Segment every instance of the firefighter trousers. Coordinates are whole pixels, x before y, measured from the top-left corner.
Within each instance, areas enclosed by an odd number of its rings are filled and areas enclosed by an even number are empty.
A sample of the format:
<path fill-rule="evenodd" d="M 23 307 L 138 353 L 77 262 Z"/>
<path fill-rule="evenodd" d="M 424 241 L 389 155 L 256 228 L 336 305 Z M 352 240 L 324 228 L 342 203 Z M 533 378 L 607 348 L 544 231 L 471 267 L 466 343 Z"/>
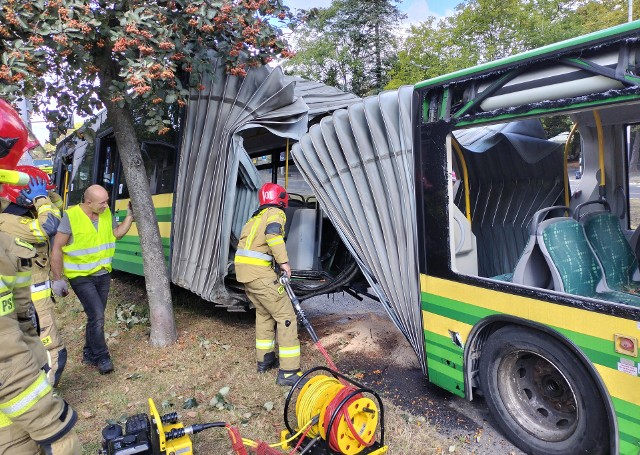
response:
<path fill-rule="evenodd" d="M 39 454 L 64 455 L 80 455 L 81 449 L 79 440 L 73 427 L 77 419 L 75 412 L 64 400 L 55 396 L 43 370 L 40 369 L 20 330 L 8 330 L 0 333 L 0 342 L 4 348 L 1 356 L 2 366 L 0 373 L 0 455 L 35 455 Z"/>
<path fill-rule="evenodd" d="M 48 374 L 49 381 L 55 388 L 58 384 L 67 361 L 67 351 L 64 345 L 55 320 L 54 309 L 54 303 L 51 297 L 47 297 L 33 302 L 38 314 L 40 329 L 40 338 L 44 347 L 47 351 L 48 359 L 50 370 Z"/>
<path fill-rule="evenodd" d="M 291 302 L 282 285 L 279 284 L 274 274 L 273 278 L 261 278 L 245 283 L 245 291 L 249 299 L 254 305 L 256 309 L 256 356 L 258 361 L 264 361 L 265 354 L 275 351 L 276 332 L 277 337 L 280 368 L 284 370 L 295 370 L 300 368 L 300 347 L 297 330 L 297 319 Z"/>

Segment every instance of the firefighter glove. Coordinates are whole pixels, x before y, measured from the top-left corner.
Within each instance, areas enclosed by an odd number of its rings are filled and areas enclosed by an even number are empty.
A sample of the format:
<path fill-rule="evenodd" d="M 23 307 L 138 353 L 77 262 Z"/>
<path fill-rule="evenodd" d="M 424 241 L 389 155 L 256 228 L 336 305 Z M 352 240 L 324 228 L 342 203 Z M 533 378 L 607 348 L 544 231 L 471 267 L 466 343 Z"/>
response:
<path fill-rule="evenodd" d="M 47 195 L 46 183 L 45 180 L 37 177 L 32 177 L 28 186 L 22 190 L 17 198 L 16 202 L 20 205 L 27 207 L 32 205 L 34 200 L 39 197 L 46 197 Z"/>
<path fill-rule="evenodd" d="M 64 297 L 68 295 L 69 291 L 67 282 L 65 280 L 62 279 L 53 281 L 52 286 L 53 293 L 58 296 Z"/>

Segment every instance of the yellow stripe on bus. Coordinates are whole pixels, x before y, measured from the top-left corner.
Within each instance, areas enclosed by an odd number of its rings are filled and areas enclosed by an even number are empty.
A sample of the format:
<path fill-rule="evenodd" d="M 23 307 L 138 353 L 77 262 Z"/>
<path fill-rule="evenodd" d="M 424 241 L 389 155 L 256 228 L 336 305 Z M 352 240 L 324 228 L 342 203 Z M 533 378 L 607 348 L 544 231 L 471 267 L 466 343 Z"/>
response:
<path fill-rule="evenodd" d="M 598 364 L 594 364 L 595 367 L 605 383 L 610 395 L 631 403 L 640 406 L 640 387 L 638 387 L 638 377 L 633 375 L 609 368 Z"/>
<path fill-rule="evenodd" d="M 460 335 L 463 344 L 465 344 L 469 334 L 472 329 L 471 325 L 436 314 L 423 311 L 423 326 L 425 331 L 426 330 L 449 338 L 449 331 L 458 332 Z"/>
<path fill-rule="evenodd" d="M 640 334 L 636 321 L 629 320 L 618 317 L 593 312 L 583 309 L 560 305 L 465 284 L 429 276 L 421 275 L 421 290 L 425 292 L 490 310 L 511 315 L 576 332 L 612 341 L 614 333 L 621 333 L 636 336 Z"/>
<path fill-rule="evenodd" d="M 152 195 L 153 206 L 156 208 L 171 207 L 173 206 L 173 193 L 168 193 L 164 194 Z M 127 210 L 128 203 L 129 199 L 122 199 L 116 201 L 115 208 L 117 210 Z"/>
<path fill-rule="evenodd" d="M 171 222 L 158 222 L 161 237 L 165 238 L 169 238 L 171 235 Z M 137 224 L 133 223 L 130 229 L 127 234 L 129 236 L 138 236 Z"/>

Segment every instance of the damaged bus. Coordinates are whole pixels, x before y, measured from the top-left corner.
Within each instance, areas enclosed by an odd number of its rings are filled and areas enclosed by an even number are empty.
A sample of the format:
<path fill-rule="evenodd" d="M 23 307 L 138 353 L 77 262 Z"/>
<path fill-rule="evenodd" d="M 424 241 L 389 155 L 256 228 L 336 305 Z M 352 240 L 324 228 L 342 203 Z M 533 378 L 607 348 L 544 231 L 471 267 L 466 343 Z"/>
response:
<path fill-rule="evenodd" d="M 361 299 L 360 294 L 367 294 L 367 287 L 356 263 L 342 244 L 325 213 L 321 211 L 312 193 L 295 168 L 289 152 L 293 141 L 326 114 L 360 100 L 357 96 L 342 92 L 332 87 L 283 74 L 281 68 L 252 68 L 246 78 L 229 76 L 220 60 L 214 59 L 212 76 L 204 82 L 205 90 L 193 93 L 184 118 L 173 116 L 171 133 L 163 136 L 151 135 L 140 125 L 138 135 L 172 282 L 230 311 L 244 311 L 249 305 L 241 285 L 234 280 L 233 261 L 242 226 L 257 207 L 257 189 L 266 181 L 276 181 L 291 191 L 286 228 L 289 257 L 297 278 L 294 287 L 303 300 L 315 295 L 345 291 Z M 106 120 L 106 111 L 102 111 L 75 134 L 67 138 L 58 146 L 55 166 L 57 187 L 62 188 L 66 206 L 78 204 L 87 186 L 98 183 L 108 190 L 115 217 L 125 216 L 129 194 L 112 129 Z M 113 269 L 140 275 L 144 274 L 137 227 L 135 222 L 129 233 L 117 242 Z M 88 141 L 86 127 L 94 130 L 95 140 Z"/>
<path fill-rule="evenodd" d="M 531 454 L 618 453 L 636 455 L 640 452 L 640 386 L 638 340 L 640 336 L 640 275 L 638 267 L 640 204 L 637 131 L 640 120 L 640 22 L 635 22 L 436 78 L 366 99 L 319 121 L 293 148 L 293 157 L 382 302 L 412 345 L 430 382 L 469 400 L 482 393 L 499 428 L 516 446 Z M 583 169 L 581 180 L 569 180 L 567 158 L 572 147 L 578 147 Z M 567 145 L 550 141 L 552 124 L 571 125 Z"/>
<path fill-rule="evenodd" d="M 637 256 L 640 233 L 640 138 L 640 22 L 634 22 L 359 100 L 320 86 L 305 95 L 303 82 L 285 78 L 280 69 L 254 68 L 244 78 L 228 77 L 220 65 L 202 92 L 191 94 L 178 146 L 149 142 L 149 174 L 152 188 L 166 188 L 154 198 L 167 248 L 172 282 L 231 309 L 244 306 L 241 289 L 234 283 L 232 261 L 238 231 L 257 206 L 256 190 L 264 180 L 284 182 L 280 169 L 294 163 L 309 189 L 288 212 L 287 243 L 297 281 L 317 292 L 325 281 L 349 289 L 360 273 L 412 347 L 429 381 L 467 400 L 482 394 L 499 428 L 515 445 L 532 454 L 618 453 L 636 455 L 640 452 L 640 386 L 638 340 L 640 336 L 640 274 Z M 117 170 L 117 159 L 106 131 L 94 147 L 84 147 L 96 156 L 81 158 L 83 142 L 70 143 L 64 159 L 73 162 L 68 201 L 83 183 L 110 182 L 117 208 L 126 206 L 126 193 Z M 140 251 L 133 236 L 118 245 L 121 269 L 133 269 Z M 579 153 L 582 169 L 580 180 L 569 179 L 568 155 Z M 566 144 L 550 140 L 560 123 L 570 129 Z M 259 175 L 262 165 L 271 171 L 266 179 Z M 174 176 L 171 185 L 164 185 L 162 176 Z"/>

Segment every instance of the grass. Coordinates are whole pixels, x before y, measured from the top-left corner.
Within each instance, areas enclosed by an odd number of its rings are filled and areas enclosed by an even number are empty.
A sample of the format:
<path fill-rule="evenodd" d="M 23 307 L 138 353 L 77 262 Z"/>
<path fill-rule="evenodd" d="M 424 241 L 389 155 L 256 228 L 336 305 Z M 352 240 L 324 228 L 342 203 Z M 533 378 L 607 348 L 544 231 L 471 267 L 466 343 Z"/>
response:
<path fill-rule="evenodd" d="M 232 313 L 216 309 L 185 291 L 175 291 L 175 315 L 179 336 L 177 344 L 161 349 L 150 346 L 148 340 L 149 328 L 144 319 L 146 311 L 144 287 L 141 280 L 119 275 L 113 281 L 106 317 L 106 333 L 116 371 L 103 377 L 94 369 L 81 364 L 85 317 L 78 300 L 72 295 L 58 301 L 56 308 L 57 319 L 69 353 L 69 359 L 58 392 L 78 411 L 79 420 L 76 428 L 83 444 L 83 454 L 97 454 L 100 448 L 101 430 L 111 420 L 121 421 L 129 415 L 148 412 L 147 398 L 153 398 L 161 414 L 177 410 L 184 424 L 224 421 L 238 427 L 244 438 L 277 442 L 284 426 L 283 413 L 286 389 L 276 385 L 274 372 L 258 375 L 255 371 L 254 344 L 254 323 L 252 314 Z M 448 452 L 446 440 L 425 423 L 424 417 L 410 415 L 383 399 L 385 410 L 386 442 L 392 454 L 427 454 Z M 194 453 L 212 455 L 233 454 L 226 430 L 215 428 L 193 436 Z M 326 364 L 307 336 L 303 337 L 303 369 Z M 226 386 L 230 390 L 216 407 L 213 398 Z M 184 403 L 194 399 L 198 404 L 195 408 L 183 409 Z M 116 307 L 127 311 L 116 316 Z"/>

